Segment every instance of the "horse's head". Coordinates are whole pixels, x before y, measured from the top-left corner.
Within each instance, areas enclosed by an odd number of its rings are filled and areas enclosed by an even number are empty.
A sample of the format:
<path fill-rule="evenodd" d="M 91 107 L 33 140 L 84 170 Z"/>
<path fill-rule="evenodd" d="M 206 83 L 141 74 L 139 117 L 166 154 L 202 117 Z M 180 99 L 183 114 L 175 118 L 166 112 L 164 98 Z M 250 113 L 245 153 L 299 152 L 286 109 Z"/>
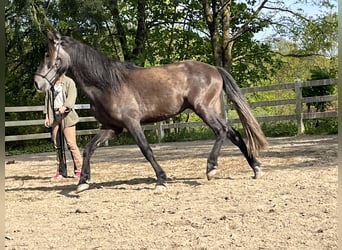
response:
<path fill-rule="evenodd" d="M 64 50 L 63 45 L 63 41 L 61 36 L 58 32 L 54 32 L 48 31 L 48 50 L 43 61 L 38 68 L 35 74 L 34 79 L 34 85 L 37 90 L 42 92 L 47 90 L 56 83 L 60 76 L 66 72 L 70 65 L 70 57 L 68 53 Z"/>

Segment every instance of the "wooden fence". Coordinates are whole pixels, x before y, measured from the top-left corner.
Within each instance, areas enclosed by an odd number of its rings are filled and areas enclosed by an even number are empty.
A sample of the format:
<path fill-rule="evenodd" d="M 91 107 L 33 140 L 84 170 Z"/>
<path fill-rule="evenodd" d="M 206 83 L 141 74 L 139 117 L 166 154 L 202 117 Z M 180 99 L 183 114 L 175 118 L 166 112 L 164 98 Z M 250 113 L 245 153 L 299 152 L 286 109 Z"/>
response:
<path fill-rule="evenodd" d="M 320 96 L 310 97 L 302 97 L 302 87 L 308 87 L 328 85 L 333 85 L 337 84 L 337 79 L 325 79 L 327 80 L 303 81 L 298 80 L 292 83 L 288 83 L 255 87 L 243 88 L 241 89 L 244 94 L 261 92 L 266 91 L 270 91 L 293 90 L 295 93 L 295 98 L 289 99 L 266 101 L 251 102 L 250 105 L 251 109 L 258 107 L 265 107 L 283 105 L 295 105 L 295 111 L 293 114 L 283 115 L 257 116 L 256 117 L 259 122 L 283 121 L 294 120 L 297 124 L 299 134 L 304 132 L 303 120 L 310 119 L 337 117 L 338 113 L 336 110 L 323 112 L 304 112 L 303 104 L 307 103 L 318 102 L 335 101 L 338 99 L 337 95 Z M 145 125 L 143 130 L 157 130 L 159 141 L 161 141 L 164 135 L 164 130 L 174 128 L 180 128 L 201 126 L 206 125 L 202 122 L 165 123 L 162 122 L 158 123 Z M 5 135 L 5 142 L 27 140 L 50 138 L 50 133 L 34 133 L 36 134 L 13 135 Z M 43 126 L 44 120 L 40 119 L 38 120 L 5 121 L 5 128 L 12 127 L 31 126 L 35 126 L 39 125 Z M 5 107 L 5 113 L 32 112 L 43 112 L 43 106 L 20 106 L 18 107 Z M 77 129 L 77 135 L 91 135 L 97 133 L 98 129 Z M 80 123 L 87 122 L 96 122 L 95 118 L 91 116 L 80 117 Z M 90 104 L 76 104 L 75 108 L 79 110 L 82 109 L 90 109 Z M 225 115 L 232 107 L 228 105 L 224 105 L 224 109 Z M 239 119 L 229 119 L 230 123 L 240 123 Z M 191 112 L 187 110 L 186 112 Z"/>

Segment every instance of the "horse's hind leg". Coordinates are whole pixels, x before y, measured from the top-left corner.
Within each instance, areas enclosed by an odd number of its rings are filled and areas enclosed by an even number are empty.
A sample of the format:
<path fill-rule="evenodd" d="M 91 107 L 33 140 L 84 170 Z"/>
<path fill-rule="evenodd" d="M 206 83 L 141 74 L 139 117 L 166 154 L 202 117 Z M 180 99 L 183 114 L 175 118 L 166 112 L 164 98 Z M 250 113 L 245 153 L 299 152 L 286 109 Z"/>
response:
<path fill-rule="evenodd" d="M 217 162 L 220 151 L 223 144 L 226 138 L 226 137 L 227 130 L 226 123 L 223 118 L 222 119 L 219 115 L 215 116 L 209 115 L 209 112 L 207 112 L 206 115 L 201 115 L 201 116 L 203 120 L 214 132 L 216 137 L 215 142 L 207 160 L 207 167 L 206 171 L 207 179 L 211 180 L 216 173 L 217 168 L 218 164 Z"/>
<path fill-rule="evenodd" d="M 240 134 L 240 133 L 230 126 L 228 126 L 228 129 L 227 136 L 232 142 L 234 144 L 239 147 L 239 148 L 245 157 L 248 162 L 254 173 L 254 177 L 255 179 L 261 176 L 261 172 L 260 165 L 259 161 L 256 159 L 254 155 L 250 155 L 248 152 L 247 147 Z"/>
<path fill-rule="evenodd" d="M 111 139 L 114 135 L 116 131 L 109 129 L 101 129 L 92 139 L 85 147 L 84 151 L 83 152 L 83 162 L 80 179 L 78 185 L 77 189 L 77 193 L 87 190 L 89 188 L 89 184 L 86 182 L 91 179 L 90 178 L 90 159 L 96 149 L 99 145 L 107 140 Z"/>
<path fill-rule="evenodd" d="M 217 166 L 218 166 L 217 162 L 220 151 L 223 143 L 224 143 L 225 139 L 225 132 L 222 128 L 216 135 L 216 139 L 213 147 L 208 158 L 207 163 L 207 167 L 206 172 L 208 181 L 209 180 L 211 180 L 216 173 Z"/>

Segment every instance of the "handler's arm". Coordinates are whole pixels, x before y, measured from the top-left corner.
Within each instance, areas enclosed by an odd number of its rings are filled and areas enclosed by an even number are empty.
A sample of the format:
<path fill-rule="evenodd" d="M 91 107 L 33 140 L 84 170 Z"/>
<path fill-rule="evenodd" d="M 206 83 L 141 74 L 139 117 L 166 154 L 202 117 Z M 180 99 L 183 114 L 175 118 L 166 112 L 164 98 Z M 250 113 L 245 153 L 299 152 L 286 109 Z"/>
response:
<path fill-rule="evenodd" d="M 49 117 L 48 112 L 48 104 L 49 92 L 47 91 L 45 95 L 45 102 L 43 112 L 43 114 L 45 114 L 44 126 L 47 127 L 51 126 L 50 125 Z"/>
<path fill-rule="evenodd" d="M 71 78 L 69 81 L 68 88 L 66 92 L 66 98 L 63 106 L 68 110 L 74 109 L 73 108 L 74 106 L 76 101 L 77 95 L 77 89 L 75 83 Z"/>
<path fill-rule="evenodd" d="M 43 114 L 47 114 L 48 112 L 48 103 L 49 93 L 50 92 L 46 91 L 45 96 L 45 101 L 44 105 Z"/>

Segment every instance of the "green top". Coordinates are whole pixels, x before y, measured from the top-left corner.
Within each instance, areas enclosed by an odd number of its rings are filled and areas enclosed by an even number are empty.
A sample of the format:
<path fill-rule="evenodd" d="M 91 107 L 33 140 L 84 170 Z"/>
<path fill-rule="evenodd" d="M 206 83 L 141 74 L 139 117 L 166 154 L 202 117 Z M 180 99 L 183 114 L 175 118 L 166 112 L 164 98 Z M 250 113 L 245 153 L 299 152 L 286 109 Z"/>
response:
<path fill-rule="evenodd" d="M 63 106 L 67 108 L 69 111 L 64 114 L 64 121 L 65 127 L 69 127 L 75 125 L 79 120 L 78 114 L 76 112 L 74 108 L 75 103 L 76 101 L 77 93 L 77 89 L 74 81 L 70 78 L 66 76 L 65 75 L 62 81 L 63 85 L 63 91 L 62 89 L 64 103 Z M 47 90 L 45 98 L 44 114 L 48 114 L 49 119 L 50 121 L 50 125 L 52 125 L 54 121 L 53 100 L 53 94 L 51 90 Z"/>

